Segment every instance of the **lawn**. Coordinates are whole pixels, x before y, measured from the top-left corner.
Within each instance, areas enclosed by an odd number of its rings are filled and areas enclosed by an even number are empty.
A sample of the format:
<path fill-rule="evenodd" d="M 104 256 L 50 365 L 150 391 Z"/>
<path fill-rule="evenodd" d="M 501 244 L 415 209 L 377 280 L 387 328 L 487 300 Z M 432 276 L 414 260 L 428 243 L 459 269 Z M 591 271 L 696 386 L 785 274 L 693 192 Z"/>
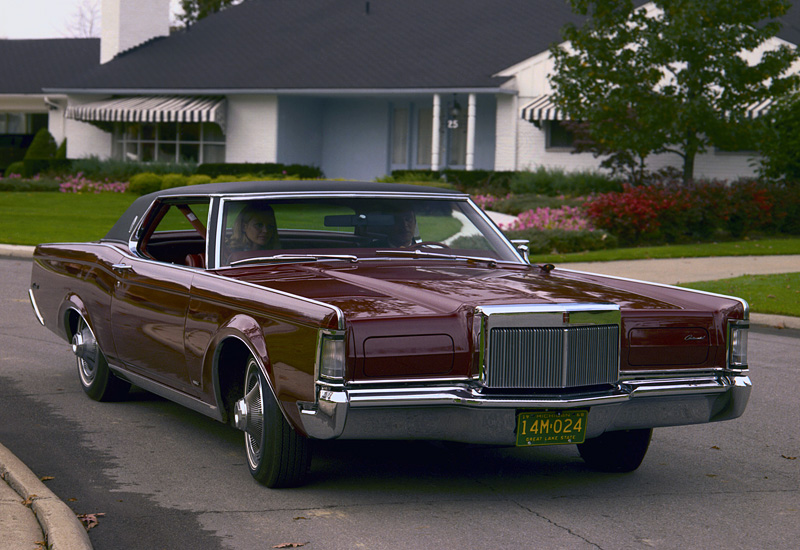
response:
<path fill-rule="evenodd" d="M 674 258 L 761 255 L 773 255 L 800 254 L 800 238 L 770 238 L 766 239 L 672 245 L 614 249 L 565 254 L 534 255 L 531 260 L 539 263 L 547 262 L 556 263 L 604 261 L 669 258 Z"/>
<path fill-rule="evenodd" d="M 0 196 L 0 242 L 5 244 L 34 245 L 44 242 L 67 242 L 96 240 L 103 237 L 136 197 L 130 194 L 110 193 L 89 194 L 2 192 Z"/>
<path fill-rule="evenodd" d="M 800 273 L 787 273 L 789 274 L 765 275 L 748 275 L 734 278 L 703 282 L 687 283 L 679 286 L 722 294 L 738 296 L 748 301 L 752 311 L 759 313 L 786 315 L 800 317 Z"/>

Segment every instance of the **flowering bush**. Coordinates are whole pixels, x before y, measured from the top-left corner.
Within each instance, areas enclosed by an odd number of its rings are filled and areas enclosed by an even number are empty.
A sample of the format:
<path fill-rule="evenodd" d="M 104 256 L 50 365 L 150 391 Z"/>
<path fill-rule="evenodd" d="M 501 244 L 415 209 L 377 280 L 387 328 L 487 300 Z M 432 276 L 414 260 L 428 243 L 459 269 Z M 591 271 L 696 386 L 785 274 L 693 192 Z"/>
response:
<path fill-rule="evenodd" d="M 589 219 L 595 227 L 607 230 L 614 234 L 625 244 L 637 244 L 641 242 L 674 242 L 693 239 L 706 239 L 718 234 L 726 234 L 738 238 L 755 231 L 769 233 L 780 232 L 796 200 L 791 189 L 752 181 L 744 181 L 731 183 L 713 182 L 700 182 L 685 186 L 656 184 L 638 187 L 626 185 L 622 191 L 607 193 L 590 198 L 584 205 Z"/>
<path fill-rule="evenodd" d="M 594 230 L 580 207 L 563 206 L 559 208 L 554 208 L 540 207 L 535 209 L 520 213 L 517 219 L 510 224 L 501 227 L 501 229 L 510 231 L 531 229 L 546 230 L 560 229 L 568 231 Z"/>
<path fill-rule="evenodd" d="M 129 183 L 123 182 L 108 182 L 110 181 L 96 182 L 84 177 L 82 173 L 74 175 L 66 176 L 60 179 L 59 191 L 65 193 L 90 193 L 111 192 L 124 193 L 127 189 Z"/>

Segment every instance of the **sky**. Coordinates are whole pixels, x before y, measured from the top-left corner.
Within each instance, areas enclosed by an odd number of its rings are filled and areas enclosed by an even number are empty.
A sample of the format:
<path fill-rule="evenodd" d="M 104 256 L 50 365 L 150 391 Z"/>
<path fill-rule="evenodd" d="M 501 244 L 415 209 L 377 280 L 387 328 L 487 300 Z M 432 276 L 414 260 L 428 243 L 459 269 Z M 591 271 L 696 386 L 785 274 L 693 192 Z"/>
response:
<path fill-rule="evenodd" d="M 75 36 L 69 30 L 73 26 L 82 5 L 88 3 L 94 3 L 99 7 L 102 0 L 0 0 L 0 38 L 20 39 L 33 38 L 66 38 Z M 171 13 L 176 11 L 180 0 L 170 0 L 172 6 Z M 99 26 L 97 35 L 99 38 Z"/>

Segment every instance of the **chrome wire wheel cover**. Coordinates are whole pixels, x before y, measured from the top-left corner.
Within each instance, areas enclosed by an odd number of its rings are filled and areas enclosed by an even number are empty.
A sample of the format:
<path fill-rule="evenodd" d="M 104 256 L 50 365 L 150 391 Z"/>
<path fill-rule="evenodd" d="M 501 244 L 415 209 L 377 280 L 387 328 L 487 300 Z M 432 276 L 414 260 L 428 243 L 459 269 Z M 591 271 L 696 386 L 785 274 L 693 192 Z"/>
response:
<path fill-rule="evenodd" d="M 94 381 L 98 373 L 98 367 L 100 359 L 100 352 L 94 334 L 84 319 L 81 318 L 78 325 L 77 330 L 72 339 L 72 348 L 73 352 L 76 356 L 79 375 L 82 383 L 86 387 L 90 387 Z"/>
<path fill-rule="evenodd" d="M 258 366 L 255 360 L 251 359 L 248 365 L 245 383 L 245 399 L 249 404 L 248 427 L 245 433 L 245 438 L 247 457 L 251 469 L 256 470 L 261 463 L 263 452 L 262 445 L 264 441 L 263 400 L 263 389 Z"/>

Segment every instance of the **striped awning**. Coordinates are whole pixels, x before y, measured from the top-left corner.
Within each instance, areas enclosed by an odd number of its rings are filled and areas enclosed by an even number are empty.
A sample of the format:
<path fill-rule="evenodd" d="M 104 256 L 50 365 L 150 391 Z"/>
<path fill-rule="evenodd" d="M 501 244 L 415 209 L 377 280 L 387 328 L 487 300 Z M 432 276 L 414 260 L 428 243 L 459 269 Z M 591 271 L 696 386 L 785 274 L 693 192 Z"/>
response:
<path fill-rule="evenodd" d="M 90 122 L 212 122 L 218 124 L 225 132 L 225 120 L 226 100 L 221 97 L 150 96 L 132 96 L 105 100 L 68 107 L 66 114 L 67 118 Z"/>
<path fill-rule="evenodd" d="M 527 105 L 522 110 L 522 118 L 530 122 L 555 121 L 565 120 L 568 119 L 555 103 L 552 102 L 550 95 L 537 96 L 534 101 Z"/>
<path fill-rule="evenodd" d="M 543 95 L 537 97 L 523 108 L 521 114 L 523 119 L 531 122 L 538 123 L 544 121 L 556 121 L 567 120 L 568 118 L 551 99 L 551 95 Z M 773 103 L 773 99 L 769 98 L 754 103 L 748 106 L 745 112 L 747 118 L 754 119 L 764 115 L 768 112 Z"/>
<path fill-rule="evenodd" d="M 767 99 L 754 103 L 747 107 L 746 112 L 746 118 L 754 119 L 764 115 L 768 112 L 773 103 L 773 98 L 767 98 Z"/>

